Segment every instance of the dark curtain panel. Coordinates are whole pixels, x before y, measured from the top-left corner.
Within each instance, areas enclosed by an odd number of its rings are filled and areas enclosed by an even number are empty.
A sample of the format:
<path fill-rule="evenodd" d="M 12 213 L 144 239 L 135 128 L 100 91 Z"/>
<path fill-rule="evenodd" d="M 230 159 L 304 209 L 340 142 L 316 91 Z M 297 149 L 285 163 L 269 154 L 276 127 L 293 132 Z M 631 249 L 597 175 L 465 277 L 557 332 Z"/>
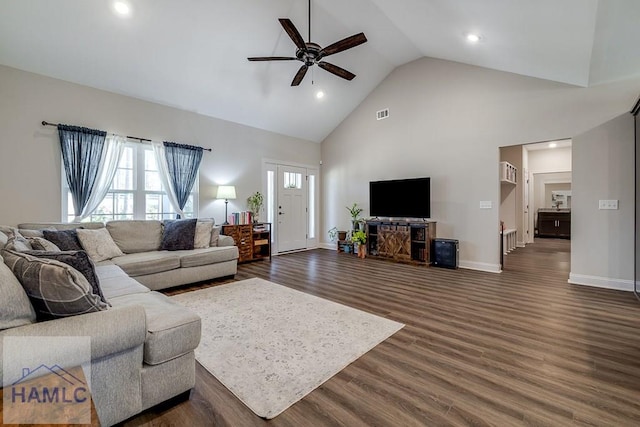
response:
<path fill-rule="evenodd" d="M 80 216 L 89 199 L 95 185 L 99 168 L 103 154 L 106 132 L 87 128 L 58 124 L 58 130 L 65 173 L 72 196 L 76 218 Z"/>
<path fill-rule="evenodd" d="M 164 144 L 169 176 L 169 178 L 175 190 L 177 199 L 181 211 L 185 206 L 198 174 L 199 168 L 203 153 L 203 148 L 194 146 L 174 143 L 165 141 Z"/>

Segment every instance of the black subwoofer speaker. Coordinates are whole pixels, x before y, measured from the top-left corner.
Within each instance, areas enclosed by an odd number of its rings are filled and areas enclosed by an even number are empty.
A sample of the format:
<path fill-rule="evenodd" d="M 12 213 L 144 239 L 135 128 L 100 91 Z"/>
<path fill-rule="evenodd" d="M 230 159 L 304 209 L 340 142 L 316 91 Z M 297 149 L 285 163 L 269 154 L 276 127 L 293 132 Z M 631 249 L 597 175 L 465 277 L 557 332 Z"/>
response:
<path fill-rule="evenodd" d="M 432 244 L 433 260 L 432 265 L 439 267 L 457 269 L 459 260 L 459 240 L 449 239 L 435 238 Z"/>

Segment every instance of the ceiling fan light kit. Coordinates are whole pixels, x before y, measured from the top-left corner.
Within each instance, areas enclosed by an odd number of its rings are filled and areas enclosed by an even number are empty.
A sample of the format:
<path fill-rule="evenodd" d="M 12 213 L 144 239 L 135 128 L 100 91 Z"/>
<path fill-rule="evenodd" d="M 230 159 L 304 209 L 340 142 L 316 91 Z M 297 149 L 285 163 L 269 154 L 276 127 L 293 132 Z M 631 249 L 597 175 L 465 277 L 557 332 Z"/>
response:
<path fill-rule="evenodd" d="M 246 58 L 250 61 L 281 61 L 296 60 L 303 63 L 293 79 L 291 86 L 298 86 L 304 78 L 309 67 L 317 65 L 324 70 L 349 81 L 355 77 L 355 74 L 333 64 L 323 61 L 325 57 L 350 49 L 368 41 L 363 33 L 359 33 L 336 42 L 324 48 L 317 44 L 311 41 L 311 12 L 310 14 L 311 1 L 309 0 L 309 41 L 306 43 L 291 20 L 287 18 L 280 18 L 279 21 L 285 31 L 297 47 L 295 57 L 252 57 Z"/>

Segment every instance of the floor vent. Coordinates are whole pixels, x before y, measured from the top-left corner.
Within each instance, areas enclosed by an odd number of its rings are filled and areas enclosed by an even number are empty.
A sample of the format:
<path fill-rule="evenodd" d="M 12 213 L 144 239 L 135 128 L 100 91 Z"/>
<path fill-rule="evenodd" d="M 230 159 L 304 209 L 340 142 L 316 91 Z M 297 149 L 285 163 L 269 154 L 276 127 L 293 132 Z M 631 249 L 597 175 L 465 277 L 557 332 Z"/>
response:
<path fill-rule="evenodd" d="M 389 117 L 389 109 L 387 108 L 376 112 L 376 116 L 377 120 L 380 120 L 385 119 Z"/>

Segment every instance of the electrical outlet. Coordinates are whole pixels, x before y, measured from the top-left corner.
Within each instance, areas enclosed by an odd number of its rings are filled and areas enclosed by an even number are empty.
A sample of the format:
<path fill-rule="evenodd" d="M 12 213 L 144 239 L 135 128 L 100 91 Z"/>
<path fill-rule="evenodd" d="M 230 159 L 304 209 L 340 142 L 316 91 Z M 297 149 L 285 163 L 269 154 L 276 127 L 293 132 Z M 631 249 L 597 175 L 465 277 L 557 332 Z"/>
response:
<path fill-rule="evenodd" d="M 480 201 L 479 206 L 480 209 L 491 209 L 492 207 L 492 202 L 490 201 Z"/>
<path fill-rule="evenodd" d="M 602 210 L 617 210 L 618 208 L 618 200 L 599 200 L 599 209 Z"/>

